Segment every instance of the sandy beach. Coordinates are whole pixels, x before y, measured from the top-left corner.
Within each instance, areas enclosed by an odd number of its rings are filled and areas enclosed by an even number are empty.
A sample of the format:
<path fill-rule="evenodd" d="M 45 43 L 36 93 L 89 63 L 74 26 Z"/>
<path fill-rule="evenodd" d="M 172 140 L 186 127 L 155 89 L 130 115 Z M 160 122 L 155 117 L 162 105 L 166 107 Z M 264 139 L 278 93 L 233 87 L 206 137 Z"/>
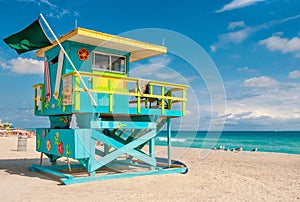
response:
<path fill-rule="evenodd" d="M 39 163 L 40 154 L 35 151 L 35 138 L 28 138 L 27 145 L 27 151 L 17 151 L 18 138 L 15 135 L 10 137 L 0 137 L 0 183 L 1 201 L 121 201 L 300 201 L 300 155 L 281 154 L 277 153 L 214 151 L 194 149 L 177 148 L 173 148 L 172 151 L 175 157 L 188 165 L 190 171 L 186 174 L 177 174 L 139 177 L 128 179 L 122 179 L 66 186 L 61 184 L 58 178 L 43 173 L 31 172 L 27 169 L 30 165 Z M 164 155 L 166 148 L 161 147 L 157 148 L 158 155 Z M 47 158 L 43 160 L 47 163 Z"/>

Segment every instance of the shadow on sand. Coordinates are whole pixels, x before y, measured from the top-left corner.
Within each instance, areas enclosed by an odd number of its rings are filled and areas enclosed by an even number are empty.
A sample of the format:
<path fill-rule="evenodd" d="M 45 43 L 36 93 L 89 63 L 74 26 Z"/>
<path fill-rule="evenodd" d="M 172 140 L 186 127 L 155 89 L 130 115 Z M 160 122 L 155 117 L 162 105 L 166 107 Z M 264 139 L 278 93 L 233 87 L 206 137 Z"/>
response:
<path fill-rule="evenodd" d="M 40 160 L 41 159 L 36 158 L 34 159 L 0 159 L 0 171 L 4 170 L 3 171 L 12 175 L 17 175 L 29 177 L 33 177 L 47 180 L 58 181 L 60 185 L 61 184 L 59 180 L 61 178 L 42 172 L 33 172 L 29 170 L 29 166 L 30 167 L 34 164 L 39 164 Z M 47 160 L 48 159 L 43 159 L 43 162 L 46 162 Z"/>

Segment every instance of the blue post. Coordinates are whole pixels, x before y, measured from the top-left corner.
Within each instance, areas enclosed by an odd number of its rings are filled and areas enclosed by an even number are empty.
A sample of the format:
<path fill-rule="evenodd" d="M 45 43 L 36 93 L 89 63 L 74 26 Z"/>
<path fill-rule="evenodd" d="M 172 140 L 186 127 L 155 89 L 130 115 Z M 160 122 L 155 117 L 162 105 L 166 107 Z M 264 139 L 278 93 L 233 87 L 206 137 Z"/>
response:
<path fill-rule="evenodd" d="M 151 156 L 154 160 L 155 158 L 155 137 L 153 138 L 149 141 L 149 152 L 150 158 Z M 153 166 L 151 166 L 151 170 L 153 170 L 156 168 Z M 155 132 L 156 134 L 156 131 Z"/>
<path fill-rule="evenodd" d="M 167 136 L 168 152 L 168 167 L 172 166 L 171 165 L 171 120 L 169 117 L 167 120 Z"/>

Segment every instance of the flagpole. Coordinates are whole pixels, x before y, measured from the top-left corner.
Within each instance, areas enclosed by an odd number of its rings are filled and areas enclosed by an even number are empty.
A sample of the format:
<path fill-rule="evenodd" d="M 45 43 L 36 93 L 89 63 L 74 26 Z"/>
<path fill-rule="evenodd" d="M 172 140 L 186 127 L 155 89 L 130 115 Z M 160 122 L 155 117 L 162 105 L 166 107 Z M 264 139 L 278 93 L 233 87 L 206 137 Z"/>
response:
<path fill-rule="evenodd" d="M 87 86 L 82 77 L 78 71 L 68 55 L 59 41 L 55 34 L 52 30 L 51 28 L 42 14 L 40 14 L 40 16 L 53 36 L 57 42 L 63 52 L 70 63 L 72 67 L 76 73 L 83 85 L 84 89 L 88 94 L 95 108 L 96 106 L 97 108 L 97 104 L 95 100 L 90 92 L 87 87 Z"/>

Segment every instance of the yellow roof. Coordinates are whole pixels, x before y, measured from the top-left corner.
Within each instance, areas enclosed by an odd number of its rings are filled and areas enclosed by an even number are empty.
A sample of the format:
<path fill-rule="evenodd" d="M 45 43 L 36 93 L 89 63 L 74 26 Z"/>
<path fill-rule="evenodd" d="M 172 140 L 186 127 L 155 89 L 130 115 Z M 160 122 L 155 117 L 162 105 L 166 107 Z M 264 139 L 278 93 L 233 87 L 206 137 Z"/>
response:
<path fill-rule="evenodd" d="M 122 37 L 86 29 L 82 28 L 77 28 L 59 38 L 59 40 L 61 43 L 67 40 L 97 46 L 128 52 L 132 53 L 131 54 L 130 62 L 132 62 L 157 55 L 166 53 L 168 48 L 156 45 L 135 40 Z M 44 57 L 44 53 L 53 47 L 57 45 L 57 41 L 54 41 L 52 46 L 49 46 L 41 49 L 36 52 L 36 57 Z"/>

